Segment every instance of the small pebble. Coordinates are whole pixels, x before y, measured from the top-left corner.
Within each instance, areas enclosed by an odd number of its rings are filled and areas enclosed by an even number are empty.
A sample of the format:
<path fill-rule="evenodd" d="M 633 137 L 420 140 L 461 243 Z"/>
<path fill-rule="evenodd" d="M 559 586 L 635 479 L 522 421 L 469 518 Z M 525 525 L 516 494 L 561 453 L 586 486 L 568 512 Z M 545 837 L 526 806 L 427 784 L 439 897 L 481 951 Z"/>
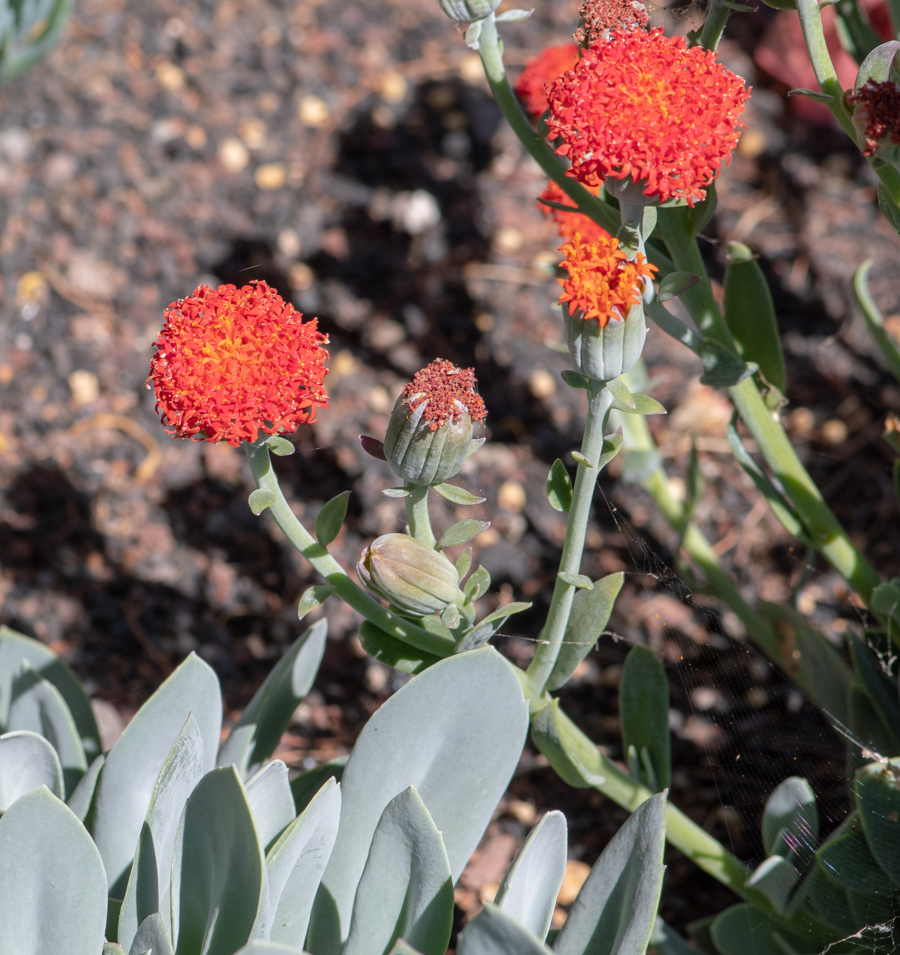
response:
<path fill-rule="evenodd" d="M 156 77 L 161 86 L 170 92 L 178 92 L 185 86 L 185 76 L 183 70 L 175 64 L 167 61 L 162 61 L 156 68 Z"/>
<path fill-rule="evenodd" d="M 498 506 L 505 510 L 514 513 L 520 513 L 526 504 L 526 493 L 525 489 L 519 482 L 512 480 L 508 480 L 503 482 L 498 490 L 497 499 Z"/>
<path fill-rule="evenodd" d="M 276 190 L 281 188 L 285 185 L 287 177 L 287 171 L 284 164 L 275 162 L 262 165 L 257 168 L 254 175 L 255 180 L 258 187 L 264 190 Z"/>
<path fill-rule="evenodd" d="M 98 399 L 100 394 L 99 381 L 95 374 L 86 370 L 80 369 L 71 373 L 68 377 L 68 382 L 72 395 L 73 401 L 77 407 L 92 403 Z"/>
<path fill-rule="evenodd" d="M 231 173 L 238 173 L 246 167 L 249 161 L 249 153 L 245 145 L 238 138 L 230 137 L 223 140 L 218 147 L 217 154 L 220 163 Z"/>
<path fill-rule="evenodd" d="M 318 127 L 324 125 L 330 117 L 330 110 L 327 104 L 319 97 L 311 94 L 304 97 L 301 101 L 298 108 L 298 115 L 301 121 L 306 125 L 312 127 Z"/>
<path fill-rule="evenodd" d="M 567 907 L 573 903 L 591 871 L 587 864 L 578 860 L 568 860 L 557 900 L 558 905 Z"/>

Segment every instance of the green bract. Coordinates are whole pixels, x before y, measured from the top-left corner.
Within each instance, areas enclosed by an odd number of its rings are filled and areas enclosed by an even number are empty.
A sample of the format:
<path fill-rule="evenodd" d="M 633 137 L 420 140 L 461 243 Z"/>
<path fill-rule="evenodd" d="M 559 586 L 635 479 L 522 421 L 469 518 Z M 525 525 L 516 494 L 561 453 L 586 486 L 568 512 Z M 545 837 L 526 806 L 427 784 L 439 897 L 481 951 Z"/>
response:
<path fill-rule="evenodd" d="M 623 321 L 610 320 L 603 328 L 596 319 L 584 319 L 580 310 L 571 315 L 567 304 L 562 308 L 566 337 L 573 368 L 590 378 L 600 381 L 610 381 L 627 372 L 640 358 L 647 332 L 642 304 L 632 305 Z"/>

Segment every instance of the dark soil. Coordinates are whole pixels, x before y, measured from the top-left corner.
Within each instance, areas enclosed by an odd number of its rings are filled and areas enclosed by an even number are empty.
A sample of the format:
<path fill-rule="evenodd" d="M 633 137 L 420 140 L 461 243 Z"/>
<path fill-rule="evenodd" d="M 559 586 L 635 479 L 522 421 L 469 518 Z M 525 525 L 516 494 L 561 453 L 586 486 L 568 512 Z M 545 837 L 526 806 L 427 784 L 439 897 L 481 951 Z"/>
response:
<path fill-rule="evenodd" d="M 252 517 L 248 467 L 237 449 L 172 440 L 159 424 L 145 380 L 164 307 L 202 282 L 268 281 L 331 336 L 330 409 L 295 437 L 298 453 L 277 463 L 284 485 L 304 521 L 335 493 L 352 488 L 349 516 L 334 551 L 348 568 L 373 536 L 403 527 L 402 504 L 380 494 L 397 479 L 361 451 L 358 434 L 382 435 L 394 398 L 413 373 L 437 355 L 475 369 L 488 410 L 488 444 L 467 465 L 463 483 L 488 499 L 462 515 L 492 520 L 475 551 L 495 581 L 485 604 L 531 599 L 536 609 L 514 619 L 495 643 L 520 663 L 528 660 L 548 601 L 564 527 L 542 492 L 550 464 L 578 445 L 584 399 L 560 383 L 563 358 L 546 346 L 562 338 L 546 266 L 555 262 L 556 235 L 533 203 L 544 182 L 504 125 L 458 32 L 435 3 L 364 0 L 344 2 L 81 0 L 62 44 L 28 76 L 0 90 L 0 622 L 47 642 L 76 669 L 115 730 L 189 651 L 196 650 L 219 672 L 230 717 L 238 713 L 299 629 L 296 602 L 314 577 L 267 518 Z M 900 395 L 853 310 L 849 281 L 861 260 L 873 258 L 873 290 L 886 315 L 900 312 L 897 236 L 877 213 L 873 175 L 836 129 L 807 126 L 789 109 L 783 88 L 754 69 L 751 54 L 767 15 L 763 8 L 730 25 L 721 55 L 754 86 L 743 144 L 718 184 L 719 212 L 703 243 L 714 279 L 722 280 L 726 240 L 750 243 L 772 282 L 789 364 L 787 426 L 831 505 L 886 579 L 900 572 L 900 527 L 890 481 L 891 451 L 879 438 L 885 413 L 900 410 Z M 793 686 L 748 645 L 740 628 L 676 561 L 677 540 L 642 490 L 622 484 L 613 465 L 601 480 L 583 571 L 594 577 L 624 569 L 627 580 L 610 629 L 563 696 L 564 706 L 592 737 L 620 759 L 616 686 L 629 644 L 646 643 L 667 663 L 671 677 L 675 803 L 749 861 L 761 861 L 758 821 L 768 792 L 788 774 L 809 776 L 833 825 L 845 813 L 843 742 Z M 654 393 L 671 412 L 653 423 L 672 480 L 684 482 L 693 439 L 708 488 L 697 518 L 748 596 L 796 603 L 837 642 L 860 625 L 860 612 L 840 578 L 786 535 L 731 457 L 724 434 L 731 412 L 721 395 L 698 385 L 694 357 L 653 329 L 647 344 Z M 400 684 L 397 674 L 368 659 L 358 643 L 354 613 L 328 604 L 331 639 L 320 678 L 282 747 L 291 765 L 308 767 L 348 750 L 368 715 Z M 561 807 L 569 818 L 572 858 L 592 862 L 626 815 L 595 792 L 569 790 L 529 752 L 488 838 L 516 848 L 536 811 Z M 678 927 L 733 902 L 727 891 L 671 851 L 662 913 Z M 508 62 L 515 67 L 546 43 L 565 41 L 575 21 L 574 2 L 541 4 L 532 20 L 507 28 Z M 497 873 L 487 864 L 460 889 L 461 918 Z M 435 522 L 449 525 L 458 510 L 446 505 Z"/>

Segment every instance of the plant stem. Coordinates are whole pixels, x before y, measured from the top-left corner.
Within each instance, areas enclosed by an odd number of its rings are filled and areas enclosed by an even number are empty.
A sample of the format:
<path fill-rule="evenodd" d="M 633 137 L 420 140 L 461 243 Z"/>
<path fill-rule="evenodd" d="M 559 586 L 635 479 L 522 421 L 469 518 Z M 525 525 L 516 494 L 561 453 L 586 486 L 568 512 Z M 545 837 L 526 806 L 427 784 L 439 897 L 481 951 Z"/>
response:
<path fill-rule="evenodd" d="M 711 0 L 699 39 L 699 45 L 707 50 L 716 51 L 726 24 L 731 12 L 730 8 L 726 6 L 723 0 Z"/>
<path fill-rule="evenodd" d="M 764 402 L 754 378 L 750 376 L 729 388 L 731 398 L 739 414 L 755 439 L 768 466 L 781 483 L 817 549 L 848 582 L 866 603 L 870 602 L 873 589 L 881 582 L 878 575 L 856 548 L 825 502 L 819 490 L 799 459 L 782 426 Z M 733 340 L 712 293 L 708 277 L 697 242 L 678 216 L 666 216 L 665 236 L 668 248 L 677 269 L 693 272 L 702 278 L 698 284 L 681 295 L 680 299 L 700 329 L 733 350 Z"/>
<path fill-rule="evenodd" d="M 591 380 L 588 396 L 588 412 L 581 453 L 590 464 L 578 463 L 572 501 L 569 511 L 566 534 L 558 573 L 579 574 L 586 532 L 596 481 L 600 471 L 599 462 L 612 396 L 604 382 Z M 542 691 L 553 670 L 566 629 L 576 588 L 557 576 L 547 619 L 533 659 L 527 671 L 528 678 L 538 694 Z"/>
<path fill-rule="evenodd" d="M 431 526 L 427 500 L 429 489 L 428 485 L 415 485 L 410 487 L 410 494 L 405 498 L 407 519 L 410 535 L 430 547 L 434 547 L 437 543 Z"/>
<path fill-rule="evenodd" d="M 245 443 L 244 447 L 255 479 L 259 488 L 272 492 L 276 502 L 268 508 L 276 522 L 291 543 L 335 590 L 344 601 L 385 632 L 423 651 L 443 657 L 452 654 L 456 645 L 452 639 L 428 631 L 394 615 L 357 585 L 329 552 L 316 541 L 292 511 L 284 496 L 272 465 L 268 447 L 262 442 L 254 444 Z"/>

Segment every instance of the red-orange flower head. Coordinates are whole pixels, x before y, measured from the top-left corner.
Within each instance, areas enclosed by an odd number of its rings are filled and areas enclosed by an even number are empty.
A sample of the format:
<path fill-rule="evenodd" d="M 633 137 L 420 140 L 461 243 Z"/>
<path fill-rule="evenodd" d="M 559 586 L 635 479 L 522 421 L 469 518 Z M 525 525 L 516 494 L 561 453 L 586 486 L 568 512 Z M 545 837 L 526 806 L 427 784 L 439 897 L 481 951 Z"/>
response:
<path fill-rule="evenodd" d="M 549 139 L 564 139 L 556 151 L 573 162 L 568 174 L 592 188 L 609 178 L 640 182 L 646 195 L 664 201 L 675 198 L 686 199 L 690 205 L 705 197 L 705 189 L 729 160 L 744 124 L 737 121 L 750 95 L 742 80 L 716 61 L 715 53 L 696 47 L 688 48 L 682 37 L 667 37 L 660 28 L 652 31 L 617 32 L 592 44 L 575 66 L 549 84 Z"/>
<path fill-rule="evenodd" d="M 157 351 L 151 362 L 151 376 L 158 407 L 173 435 L 238 445 L 244 441 L 256 441 L 260 431 L 269 434 L 295 431 L 301 424 L 314 422 L 317 408 L 329 405 L 324 386 L 327 337 L 317 331 L 317 319 L 304 323 L 301 315 L 262 280 L 238 289 L 232 285 L 198 287 L 191 296 L 171 304 L 165 313 L 165 324 L 155 344 Z"/>
<path fill-rule="evenodd" d="M 578 232 L 584 243 L 589 244 L 608 239 L 610 235 L 604 228 L 582 213 L 581 214 L 568 197 L 552 179 L 540 195 L 540 200 L 567 206 L 573 211 L 566 211 L 548 206 L 541 202 L 537 203 L 544 214 L 552 215 L 559 235 L 570 242 Z M 598 189 L 594 188 L 589 190 L 596 194 Z"/>
<path fill-rule="evenodd" d="M 571 69 L 578 60 L 578 48 L 573 42 L 545 48 L 537 55 L 527 60 L 515 86 L 515 91 L 526 110 L 531 116 L 538 117 L 548 109 L 548 98 L 545 86 L 565 71 Z"/>
<path fill-rule="evenodd" d="M 563 290 L 560 296 L 560 304 L 569 303 L 569 313 L 573 314 L 580 309 L 583 319 L 597 319 L 601 329 L 611 321 L 624 321 L 631 306 L 639 303 L 643 296 L 645 276 L 651 279 L 657 268 L 647 262 L 639 252 L 634 261 L 628 261 L 616 238 L 609 235 L 592 244 L 584 243 L 580 234 L 576 234 L 571 242 L 559 248 L 567 258 L 559 265 L 570 273 L 567 278 L 558 280 Z"/>

